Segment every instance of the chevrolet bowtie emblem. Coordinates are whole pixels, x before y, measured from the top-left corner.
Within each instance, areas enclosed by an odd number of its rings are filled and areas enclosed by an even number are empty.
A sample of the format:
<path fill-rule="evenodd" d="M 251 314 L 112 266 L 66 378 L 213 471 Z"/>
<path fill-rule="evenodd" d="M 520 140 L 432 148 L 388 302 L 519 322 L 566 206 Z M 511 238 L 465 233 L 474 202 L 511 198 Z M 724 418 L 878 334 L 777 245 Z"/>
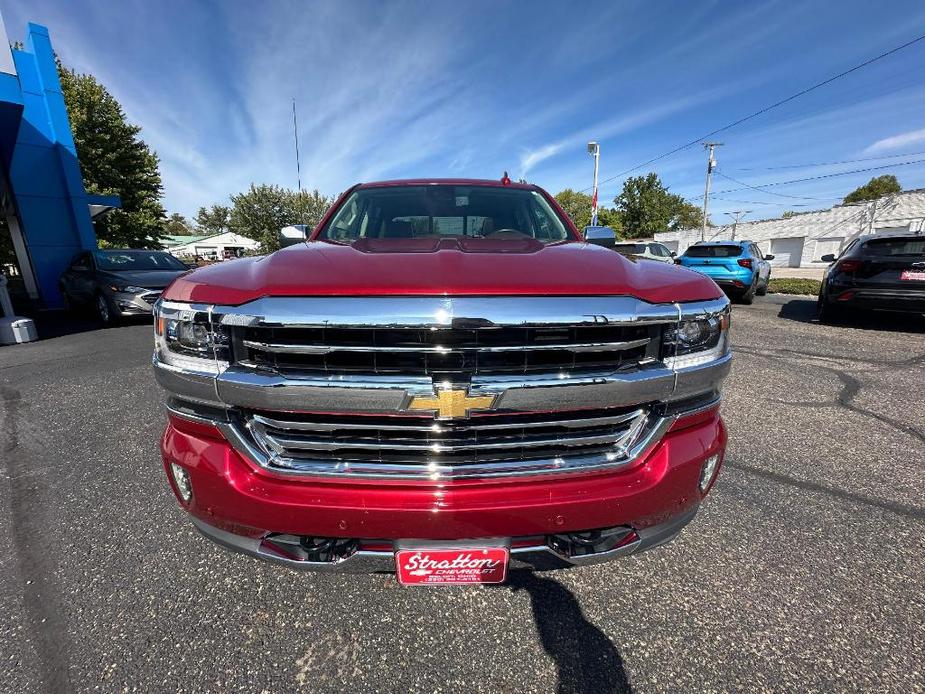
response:
<path fill-rule="evenodd" d="M 467 389 L 439 389 L 434 396 L 413 396 L 405 409 L 410 410 L 427 410 L 436 412 L 438 417 L 442 419 L 461 418 L 468 417 L 471 411 L 478 410 L 491 409 L 497 397 L 495 394 L 483 396 L 469 396 Z"/>

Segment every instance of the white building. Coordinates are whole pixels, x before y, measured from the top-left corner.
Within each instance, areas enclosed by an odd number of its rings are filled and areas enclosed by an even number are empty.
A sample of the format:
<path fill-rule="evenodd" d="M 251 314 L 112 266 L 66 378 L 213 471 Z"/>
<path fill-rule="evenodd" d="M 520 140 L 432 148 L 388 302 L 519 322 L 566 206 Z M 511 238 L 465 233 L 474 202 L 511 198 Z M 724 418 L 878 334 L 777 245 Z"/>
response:
<path fill-rule="evenodd" d="M 706 241 L 738 239 L 755 241 L 763 252 L 776 256 L 771 265 L 781 267 L 823 267 L 828 264 L 820 261 L 821 256 L 830 253 L 836 254 L 858 235 L 889 231 L 925 231 L 925 189 L 918 189 L 887 196 L 876 201 L 839 205 L 827 210 L 799 213 L 785 218 L 739 223 L 734 232 L 732 225 L 720 227 L 707 227 Z M 701 240 L 701 228 L 654 234 L 656 239 L 680 255 L 689 246 Z"/>
<path fill-rule="evenodd" d="M 259 245 L 258 241 L 230 232 L 226 232 L 212 236 L 192 236 L 188 237 L 174 236 L 162 242 L 168 252 L 178 257 L 186 259 L 198 258 L 209 260 L 221 260 L 227 257 L 236 257 L 247 251 L 252 251 L 257 249 Z"/>

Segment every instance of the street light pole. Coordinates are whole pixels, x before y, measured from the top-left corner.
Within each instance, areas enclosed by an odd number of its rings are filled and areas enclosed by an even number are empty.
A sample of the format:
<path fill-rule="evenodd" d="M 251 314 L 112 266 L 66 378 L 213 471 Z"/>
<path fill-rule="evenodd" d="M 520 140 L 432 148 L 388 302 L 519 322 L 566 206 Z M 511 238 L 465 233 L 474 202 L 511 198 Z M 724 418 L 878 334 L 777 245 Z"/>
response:
<path fill-rule="evenodd" d="M 600 147 L 598 143 L 593 141 L 588 143 L 587 150 L 590 155 L 594 158 L 593 183 L 592 204 L 592 209 L 591 226 L 598 226 L 598 179 L 599 167 Z"/>
<path fill-rule="evenodd" d="M 704 142 L 704 148 L 709 148 L 709 153 L 707 171 L 706 175 L 705 190 L 703 202 L 703 215 L 701 237 L 701 241 L 705 240 L 708 216 L 708 201 L 710 192 L 712 173 L 716 163 L 714 156 L 714 148 L 718 146 L 722 146 L 722 143 L 714 142 Z"/>
<path fill-rule="evenodd" d="M 744 211 L 735 211 L 725 213 L 729 216 L 733 217 L 734 221 L 732 232 L 732 240 L 736 239 L 737 226 L 741 217 L 751 212 L 751 210 L 746 210 Z"/>

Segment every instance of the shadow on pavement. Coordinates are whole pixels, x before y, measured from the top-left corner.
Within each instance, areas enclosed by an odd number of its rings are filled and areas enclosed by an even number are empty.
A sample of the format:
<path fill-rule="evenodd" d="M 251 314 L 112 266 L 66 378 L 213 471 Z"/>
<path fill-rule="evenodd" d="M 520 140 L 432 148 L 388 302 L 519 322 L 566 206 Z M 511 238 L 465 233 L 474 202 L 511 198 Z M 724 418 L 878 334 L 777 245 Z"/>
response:
<path fill-rule="evenodd" d="M 48 339 L 92 331 L 107 329 L 100 320 L 88 312 L 55 310 L 43 310 L 35 312 L 31 316 L 35 321 L 38 334 L 40 340 Z M 150 324 L 152 323 L 152 317 L 146 315 L 124 319 L 116 326 Z"/>
<path fill-rule="evenodd" d="M 514 591 L 523 590 L 529 592 L 534 618 L 543 648 L 555 661 L 558 673 L 558 693 L 623 693 L 632 691 L 622 658 L 613 643 L 599 628 L 586 619 L 577 600 L 571 592 L 556 581 L 528 571 L 513 571 L 508 584 Z"/>
<path fill-rule="evenodd" d="M 875 330 L 917 333 L 925 333 L 925 318 L 915 314 L 859 310 L 848 318 L 838 323 L 832 324 L 837 327 L 842 327 L 866 330 Z M 807 323 L 818 323 L 817 316 L 817 303 L 815 298 L 800 298 L 791 300 L 781 305 L 777 316 L 784 319 Z"/>

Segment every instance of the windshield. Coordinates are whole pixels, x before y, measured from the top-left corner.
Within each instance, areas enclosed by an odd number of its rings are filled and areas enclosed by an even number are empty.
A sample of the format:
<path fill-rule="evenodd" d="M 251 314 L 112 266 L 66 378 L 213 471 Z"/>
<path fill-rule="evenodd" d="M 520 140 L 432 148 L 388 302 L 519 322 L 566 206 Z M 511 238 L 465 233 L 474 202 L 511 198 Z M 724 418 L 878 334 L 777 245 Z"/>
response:
<path fill-rule="evenodd" d="M 737 257 L 741 255 L 742 251 L 741 246 L 731 245 L 698 245 L 689 247 L 684 254 L 689 257 L 726 258 Z"/>
<path fill-rule="evenodd" d="M 918 237 L 914 238 L 902 238 L 874 239 L 867 242 L 863 250 L 869 255 L 882 256 L 895 256 L 899 255 L 906 256 L 911 255 L 916 256 L 925 255 L 925 237 Z"/>
<path fill-rule="evenodd" d="M 187 266 L 170 254 L 162 251 L 140 250 L 129 250 L 125 251 L 98 251 L 94 253 L 98 269 L 106 271 L 134 271 L 157 270 L 188 270 Z"/>
<path fill-rule="evenodd" d="M 318 238 L 346 242 L 364 238 L 395 239 L 426 237 L 466 237 L 499 238 L 525 236 L 547 243 L 565 240 L 570 236 L 564 224 L 539 192 L 521 189 L 483 186 L 440 185 L 433 185 L 362 188 L 353 192 L 320 232 Z"/>
<path fill-rule="evenodd" d="M 613 249 L 622 254 L 644 254 L 646 251 L 646 245 L 641 243 L 639 244 L 616 244 Z"/>

